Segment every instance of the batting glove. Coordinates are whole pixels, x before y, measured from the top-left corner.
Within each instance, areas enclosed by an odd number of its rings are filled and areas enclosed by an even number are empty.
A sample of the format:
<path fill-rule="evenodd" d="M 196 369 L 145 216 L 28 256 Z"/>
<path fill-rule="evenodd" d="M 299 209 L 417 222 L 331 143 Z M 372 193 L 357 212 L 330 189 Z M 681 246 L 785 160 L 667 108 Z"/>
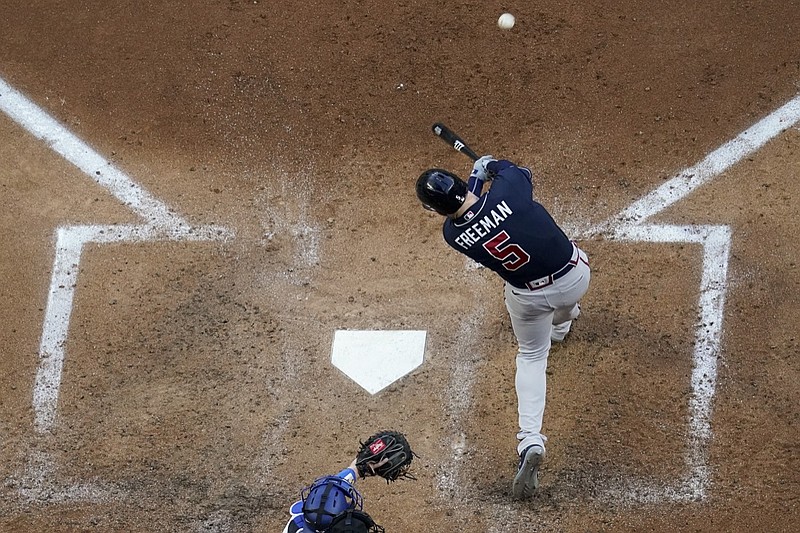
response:
<path fill-rule="evenodd" d="M 487 179 L 491 179 L 490 173 L 488 172 L 487 167 L 488 163 L 497 160 L 490 155 L 484 155 L 475 161 L 472 172 L 470 176 L 475 178 L 481 181 L 486 181 Z"/>

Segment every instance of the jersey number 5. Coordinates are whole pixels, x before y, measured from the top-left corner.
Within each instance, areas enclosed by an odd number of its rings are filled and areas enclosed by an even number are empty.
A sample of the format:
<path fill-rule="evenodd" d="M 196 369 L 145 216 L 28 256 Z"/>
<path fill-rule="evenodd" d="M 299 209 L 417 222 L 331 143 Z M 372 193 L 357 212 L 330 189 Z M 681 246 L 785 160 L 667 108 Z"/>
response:
<path fill-rule="evenodd" d="M 505 229 L 482 246 L 495 258 L 501 261 L 504 268 L 510 271 L 515 271 L 530 261 L 530 255 L 518 245 L 513 243 L 506 243 L 510 238 Z"/>

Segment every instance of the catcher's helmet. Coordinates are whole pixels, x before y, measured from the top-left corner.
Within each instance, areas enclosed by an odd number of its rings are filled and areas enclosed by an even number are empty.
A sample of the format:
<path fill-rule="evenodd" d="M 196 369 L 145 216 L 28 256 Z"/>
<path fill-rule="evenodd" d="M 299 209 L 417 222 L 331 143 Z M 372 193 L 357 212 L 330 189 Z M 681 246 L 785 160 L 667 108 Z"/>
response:
<path fill-rule="evenodd" d="M 328 531 L 335 517 L 343 512 L 354 509 L 359 510 L 364 506 L 361 494 L 346 480 L 336 476 L 326 476 L 316 479 L 313 484 L 305 488 L 301 493 L 303 504 L 303 517 L 306 525 L 311 531 L 320 533 Z"/>
<path fill-rule="evenodd" d="M 334 518 L 329 531 L 331 533 L 385 533 L 384 528 L 376 524 L 372 518 L 365 512 L 353 509 L 344 512 Z"/>
<path fill-rule="evenodd" d="M 416 192 L 419 199 L 426 208 L 442 215 L 450 215 L 456 212 L 463 204 L 467 197 L 467 184 L 456 175 L 448 171 L 440 169 L 431 169 L 422 173 L 416 182 Z"/>

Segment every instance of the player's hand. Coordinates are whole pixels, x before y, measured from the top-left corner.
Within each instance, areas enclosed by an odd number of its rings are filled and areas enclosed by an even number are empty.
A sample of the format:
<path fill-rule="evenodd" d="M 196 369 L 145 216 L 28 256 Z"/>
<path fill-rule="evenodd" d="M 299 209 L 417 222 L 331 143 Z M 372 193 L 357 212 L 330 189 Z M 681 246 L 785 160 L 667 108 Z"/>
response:
<path fill-rule="evenodd" d="M 495 160 L 492 155 L 484 155 L 475 161 L 472 172 L 470 176 L 485 182 L 487 179 L 491 179 L 491 176 L 487 169 L 487 164 Z"/>

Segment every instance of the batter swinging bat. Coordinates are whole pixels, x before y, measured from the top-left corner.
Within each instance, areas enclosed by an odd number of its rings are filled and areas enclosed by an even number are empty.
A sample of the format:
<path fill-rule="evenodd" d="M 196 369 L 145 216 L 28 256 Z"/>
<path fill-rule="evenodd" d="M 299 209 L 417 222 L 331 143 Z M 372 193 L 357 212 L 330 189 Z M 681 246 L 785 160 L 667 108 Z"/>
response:
<path fill-rule="evenodd" d="M 432 127 L 433 132 L 444 141 L 452 146 L 456 150 L 468 156 L 475 162 L 479 157 L 464 141 L 462 138 L 442 123 L 435 123 Z"/>

